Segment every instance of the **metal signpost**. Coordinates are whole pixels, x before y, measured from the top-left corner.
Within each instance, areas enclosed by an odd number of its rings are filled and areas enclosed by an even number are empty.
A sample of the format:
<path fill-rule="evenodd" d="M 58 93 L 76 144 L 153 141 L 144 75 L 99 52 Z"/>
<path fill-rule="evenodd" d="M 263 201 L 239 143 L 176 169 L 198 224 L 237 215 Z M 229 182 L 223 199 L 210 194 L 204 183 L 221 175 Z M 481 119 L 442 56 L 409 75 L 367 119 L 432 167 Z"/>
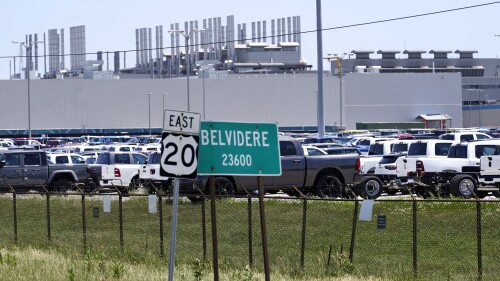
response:
<path fill-rule="evenodd" d="M 247 123 L 225 122 L 203 121 L 200 128 L 199 159 L 198 174 L 210 175 L 210 186 L 212 221 L 214 280 L 218 280 L 217 234 L 216 230 L 215 203 L 215 184 L 214 175 L 234 175 L 257 176 L 259 191 L 259 202 L 263 256 L 264 258 L 265 280 L 270 280 L 269 256 L 267 242 L 267 233 L 265 221 L 265 213 L 263 200 L 264 196 L 264 189 L 261 176 L 276 176 L 281 175 L 281 164 L 279 150 L 277 124 L 267 123 Z"/>
<path fill-rule="evenodd" d="M 179 178 L 191 179 L 195 179 L 197 175 L 197 170 L 198 160 L 197 156 L 198 146 L 198 135 L 200 119 L 200 114 L 198 113 L 165 110 L 164 113 L 161 154 L 160 171 L 160 175 L 174 178 L 173 204 L 172 217 L 172 224 L 170 244 L 169 271 L 168 281 L 172 281 L 173 279 L 175 253 L 177 221 L 179 190 Z"/>

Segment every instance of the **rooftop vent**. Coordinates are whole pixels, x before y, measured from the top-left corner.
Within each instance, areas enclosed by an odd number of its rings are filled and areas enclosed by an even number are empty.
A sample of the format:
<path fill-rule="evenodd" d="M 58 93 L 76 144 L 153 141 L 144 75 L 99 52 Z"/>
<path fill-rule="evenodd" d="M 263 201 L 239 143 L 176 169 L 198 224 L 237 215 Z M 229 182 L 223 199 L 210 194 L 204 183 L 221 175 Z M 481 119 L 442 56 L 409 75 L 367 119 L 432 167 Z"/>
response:
<path fill-rule="evenodd" d="M 357 60 L 358 59 L 370 59 L 369 55 L 375 52 L 371 51 L 372 50 L 352 50 L 351 53 L 355 54 Z"/>
<path fill-rule="evenodd" d="M 434 56 L 434 59 L 447 59 L 448 57 L 447 53 L 452 53 L 452 51 L 448 50 L 432 50 L 428 52 L 435 55 Z"/>
<path fill-rule="evenodd" d="M 455 53 L 459 54 L 461 59 L 468 58 L 473 58 L 473 54 L 476 53 L 478 53 L 478 51 L 476 50 L 460 49 L 462 50 L 456 50 Z"/>
<path fill-rule="evenodd" d="M 422 58 L 422 54 L 427 52 L 424 50 L 406 50 L 402 53 L 408 55 L 408 59 L 420 59 Z"/>
<path fill-rule="evenodd" d="M 399 53 L 400 53 L 400 51 L 394 50 L 380 50 L 376 52 L 378 53 L 376 54 L 382 54 L 382 59 L 395 59 L 395 55 Z"/>

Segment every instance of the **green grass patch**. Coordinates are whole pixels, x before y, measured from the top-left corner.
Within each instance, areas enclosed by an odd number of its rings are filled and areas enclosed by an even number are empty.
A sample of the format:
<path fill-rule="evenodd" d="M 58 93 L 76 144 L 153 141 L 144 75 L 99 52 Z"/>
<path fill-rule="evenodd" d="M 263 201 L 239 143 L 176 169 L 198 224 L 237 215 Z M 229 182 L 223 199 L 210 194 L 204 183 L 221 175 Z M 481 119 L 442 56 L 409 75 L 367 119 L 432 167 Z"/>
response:
<path fill-rule="evenodd" d="M 149 214 L 147 197 L 128 197 L 123 200 L 123 248 L 120 243 L 119 207 L 117 197 L 112 198 L 111 213 L 103 213 L 101 196 L 87 197 L 85 201 L 86 231 L 86 249 L 84 251 L 81 196 L 50 197 L 51 241 L 48 237 L 46 198 L 41 196 L 17 196 L 18 239 L 15 247 L 12 198 L 3 195 L 0 199 L 0 267 L 2 276 L 12 276 L 11 280 L 81 280 L 85 279 L 154 280 L 166 279 L 167 274 L 172 215 L 172 200 L 163 200 L 163 226 L 164 256 L 160 257 L 160 238 L 159 213 Z M 357 223 L 352 263 L 349 259 L 355 203 L 347 201 L 308 200 L 304 245 L 302 245 L 304 204 L 302 200 L 286 200 L 268 199 L 265 204 L 267 234 L 272 280 L 413 280 L 413 215 L 412 202 L 390 201 L 376 202 L 374 208 L 374 221 Z M 419 201 L 417 211 L 417 280 L 476 280 L 477 276 L 476 204 L 472 202 L 431 202 Z M 257 199 L 251 201 L 251 223 L 249 223 L 249 205 L 246 199 L 217 200 L 217 219 L 219 268 L 224 280 L 263 280 L 263 264 L 259 207 Z M 175 265 L 176 280 L 213 280 L 210 202 L 206 202 L 206 258 L 203 254 L 202 203 L 195 204 L 182 200 L 179 205 Z M 500 233 L 499 202 L 481 204 L 483 280 L 495 280 L 500 272 L 497 262 L 500 257 Z M 384 214 L 387 219 L 386 229 L 377 228 L 376 216 Z M 99 208 L 99 218 L 93 218 L 93 208 Z M 304 246 L 304 268 L 301 267 L 301 251 Z M 34 270 L 26 268 L 30 265 L 37 265 Z M 47 263 L 46 258 L 55 260 Z"/>

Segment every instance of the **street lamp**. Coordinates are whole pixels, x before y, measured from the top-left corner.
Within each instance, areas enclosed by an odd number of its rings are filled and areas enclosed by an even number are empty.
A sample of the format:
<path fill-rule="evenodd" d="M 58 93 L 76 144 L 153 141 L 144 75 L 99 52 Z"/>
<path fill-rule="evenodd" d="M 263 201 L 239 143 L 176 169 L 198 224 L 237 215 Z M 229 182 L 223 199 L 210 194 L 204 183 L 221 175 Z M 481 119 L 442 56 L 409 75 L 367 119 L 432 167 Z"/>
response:
<path fill-rule="evenodd" d="M 340 129 L 344 128 L 343 127 L 343 98 L 342 77 L 342 61 L 347 54 L 350 60 L 350 55 L 354 55 L 351 53 L 342 53 L 341 55 L 335 54 L 326 54 L 329 55 L 325 58 L 330 62 L 333 59 L 335 59 L 338 72 L 340 93 L 339 96 L 339 100 L 340 106 L 339 104 L 340 118 Z"/>
<path fill-rule="evenodd" d="M 24 42 L 22 42 L 12 41 L 13 44 L 19 44 L 26 49 L 27 67 L 27 83 L 28 103 L 28 136 L 30 140 L 32 136 L 31 129 L 31 114 L 30 95 L 30 80 L 31 60 L 31 54 L 32 48 L 34 44 L 42 43 L 45 41 L 38 41 L 30 42 L 28 45 Z"/>
<path fill-rule="evenodd" d="M 185 39 L 185 49 L 186 61 L 185 65 L 187 81 L 187 110 L 190 111 L 190 95 L 189 86 L 190 66 L 189 57 L 190 57 L 188 48 L 189 44 L 189 40 L 192 36 L 194 34 L 201 31 L 204 31 L 204 29 L 191 29 L 188 33 L 187 31 L 175 30 L 170 30 L 168 31 L 170 34 L 175 33 L 181 34 Z"/>
<path fill-rule="evenodd" d="M 151 135 L 151 105 L 150 100 L 151 102 L 151 97 L 152 93 L 145 93 L 147 94 L 143 94 L 146 95 L 148 98 L 148 117 L 149 131 L 149 135 Z"/>

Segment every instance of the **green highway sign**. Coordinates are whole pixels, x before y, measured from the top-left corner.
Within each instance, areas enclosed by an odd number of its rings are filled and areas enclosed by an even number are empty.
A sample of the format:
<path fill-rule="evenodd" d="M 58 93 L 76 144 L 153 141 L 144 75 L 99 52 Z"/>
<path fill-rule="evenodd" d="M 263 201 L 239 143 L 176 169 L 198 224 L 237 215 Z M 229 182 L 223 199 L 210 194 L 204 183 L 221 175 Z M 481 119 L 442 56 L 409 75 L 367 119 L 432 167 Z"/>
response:
<path fill-rule="evenodd" d="M 199 140 L 198 163 L 198 174 L 203 175 L 232 175 L 255 176 L 277 176 L 281 175 L 281 165 L 279 149 L 277 124 L 273 123 L 246 123 L 228 122 L 202 121 L 200 129 Z"/>

